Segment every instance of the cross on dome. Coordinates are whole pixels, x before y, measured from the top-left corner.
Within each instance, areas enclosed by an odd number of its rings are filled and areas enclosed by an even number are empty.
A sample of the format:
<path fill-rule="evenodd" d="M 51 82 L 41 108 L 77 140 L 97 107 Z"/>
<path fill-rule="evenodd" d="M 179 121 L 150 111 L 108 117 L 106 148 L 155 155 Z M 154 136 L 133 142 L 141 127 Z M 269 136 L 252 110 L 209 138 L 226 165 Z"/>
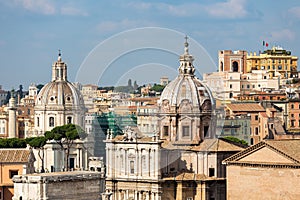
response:
<path fill-rule="evenodd" d="M 61 50 L 59 48 L 58 52 L 59 50 L 58 57 L 58 61 L 59 61 L 63 60 L 61 58 Z"/>
<path fill-rule="evenodd" d="M 185 49 L 184 47 L 185 54 L 189 54 L 188 51 L 188 47 L 189 45 L 188 40 L 188 36 L 187 35 L 183 38 L 185 38 L 185 44 L 184 42 Z"/>

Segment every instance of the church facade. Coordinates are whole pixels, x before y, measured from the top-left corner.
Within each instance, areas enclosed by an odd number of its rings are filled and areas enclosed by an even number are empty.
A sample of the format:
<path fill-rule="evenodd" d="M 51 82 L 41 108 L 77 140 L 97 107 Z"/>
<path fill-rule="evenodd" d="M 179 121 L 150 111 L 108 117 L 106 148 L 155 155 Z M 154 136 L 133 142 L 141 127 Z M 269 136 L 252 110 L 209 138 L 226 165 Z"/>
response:
<path fill-rule="evenodd" d="M 61 59 L 61 54 L 59 51 L 58 59 L 52 64 L 52 80 L 43 87 L 37 95 L 34 110 L 34 129 L 28 137 L 44 135 L 45 132 L 50 130 L 57 126 L 61 126 L 67 124 L 76 124 L 83 128 L 84 128 L 85 109 L 83 99 L 79 90 L 75 87 L 76 86 L 67 80 L 67 64 Z M 45 160 L 44 162 L 46 171 L 61 171 L 66 168 L 65 157 L 65 151 L 54 141 L 48 141 L 44 148 Z M 80 139 L 75 141 L 71 149 L 69 158 L 70 168 L 87 168 L 88 151 L 85 147 L 83 140 Z M 40 159 L 37 159 L 35 169 L 40 170 L 42 165 Z"/>
<path fill-rule="evenodd" d="M 111 200 L 132 199 L 156 200 L 160 199 L 169 200 L 180 200 L 185 199 L 189 200 L 198 199 L 226 199 L 226 175 L 224 166 L 222 166 L 222 160 L 240 151 L 244 148 L 222 139 L 215 139 L 215 116 L 214 109 L 215 105 L 210 90 L 194 75 L 195 71 L 193 64 L 194 57 L 189 54 L 188 44 L 186 40 L 183 56 L 182 54 L 179 59 L 180 64 L 178 76 L 165 87 L 158 102 L 157 125 L 156 132 L 153 137 L 146 136 L 137 129 L 129 128 L 124 131 L 125 135 L 113 137 L 113 134 L 108 134 L 106 141 L 107 167 L 106 194 Z"/>

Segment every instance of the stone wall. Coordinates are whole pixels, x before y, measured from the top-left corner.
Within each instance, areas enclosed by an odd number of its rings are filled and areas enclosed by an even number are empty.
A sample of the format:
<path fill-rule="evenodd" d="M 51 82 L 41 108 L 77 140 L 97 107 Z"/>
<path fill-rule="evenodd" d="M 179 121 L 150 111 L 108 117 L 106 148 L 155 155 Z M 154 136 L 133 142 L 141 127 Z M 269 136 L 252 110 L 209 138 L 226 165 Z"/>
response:
<path fill-rule="evenodd" d="M 100 199 L 101 193 L 104 191 L 101 191 L 101 181 L 105 180 L 101 178 L 101 174 L 97 172 L 79 171 L 72 172 L 59 172 L 55 173 L 33 174 L 18 176 L 14 177 L 13 181 L 14 181 L 15 194 L 14 195 L 13 200 L 18 200 L 22 197 L 23 200 L 41 200 L 45 199 L 58 200 L 64 199 L 65 200 L 88 200 L 92 199 L 95 200 Z"/>
<path fill-rule="evenodd" d="M 233 200 L 248 199 L 300 199 L 300 183 L 299 179 L 300 175 L 300 169 L 286 168 L 266 168 L 258 167 L 242 166 L 228 165 L 227 168 L 227 199 Z"/>

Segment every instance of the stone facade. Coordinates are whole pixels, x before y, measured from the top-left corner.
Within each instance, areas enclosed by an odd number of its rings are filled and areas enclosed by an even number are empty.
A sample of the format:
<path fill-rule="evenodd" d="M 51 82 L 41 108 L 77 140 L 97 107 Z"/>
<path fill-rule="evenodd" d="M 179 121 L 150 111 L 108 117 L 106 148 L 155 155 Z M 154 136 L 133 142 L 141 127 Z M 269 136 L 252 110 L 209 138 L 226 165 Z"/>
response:
<path fill-rule="evenodd" d="M 111 195 L 112 199 L 116 200 L 120 199 L 143 199 L 144 197 L 147 199 L 156 199 L 160 196 L 159 192 L 161 192 L 159 183 L 160 177 L 160 162 L 159 164 L 160 156 L 159 151 L 161 143 L 154 138 L 148 137 L 141 137 L 137 131 L 130 128 L 128 128 L 123 136 L 118 136 L 112 139 L 112 136 L 109 132 L 106 142 L 106 157 L 108 158 L 106 161 L 106 193 Z"/>
<path fill-rule="evenodd" d="M 208 87 L 195 77 L 195 69 L 193 65 L 193 56 L 189 54 L 187 40 L 185 44 L 184 54 L 180 56 L 179 75 L 166 86 L 157 105 L 157 109 L 149 110 L 144 107 L 138 110 L 139 114 L 138 117 L 143 117 L 143 120 L 151 117 L 151 122 L 147 125 L 153 125 L 154 132 L 149 134 L 148 129 L 139 130 L 136 128 L 129 127 L 123 131 L 124 135 L 114 137 L 114 133 L 110 131 L 107 135 L 106 144 L 106 148 L 107 158 L 106 163 L 107 169 L 106 173 L 107 177 L 106 182 L 106 197 L 110 200 L 136 199 L 137 200 L 156 200 L 209 199 L 221 200 L 226 198 L 225 181 L 225 168 L 221 164 L 222 160 L 243 149 L 244 148 L 224 140 L 215 138 L 215 103 Z M 148 124 L 138 119 L 139 126 Z M 143 135 L 143 131 L 149 136 Z M 155 118 L 151 115 L 156 113 Z"/>
<path fill-rule="evenodd" d="M 100 182 L 102 178 L 100 172 L 76 171 L 71 172 L 59 172 L 55 173 L 33 174 L 24 175 L 20 176 L 13 177 L 15 192 L 13 200 L 46 200 L 44 199 L 59 200 L 63 199 L 66 200 L 100 200 L 102 191 L 100 190 L 101 186 Z"/>
<path fill-rule="evenodd" d="M 300 199 L 300 190 L 299 192 L 300 184 L 299 180 L 300 172 L 300 159 L 299 154 L 300 140 L 266 140 L 250 147 L 230 157 L 223 162 L 227 168 L 227 199 L 233 200 L 248 199 Z"/>
<path fill-rule="evenodd" d="M 75 124 L 84 129 L 85 109 L 83 98 L 80 92 L 77 88 L 76 85 L 68 81 L 67 76 L 67 64 L 62 60 L 60 51 L 57 59 L 52 66 L 52 80 L 41 89 L 36 98 L 34 109 L 34 129 L 26 136 L 30 137 L 44 135 L 45 131 L 50 131 L 55 127 L 67 124 Z M 61 171 L 67 168 L 65 161 L 65 154 L 62 149 L 58 146 L 56 142 L 52 141 L 46 144 L 44 148 L 45 158 L 45 168 L 50 172 L 54 172 Z M 70 149 L 69 168 L 78 169 L 87 169 L 88 155 L 89 149 L 84 147 L 85 143 L 90 143 L 86 140 L 76 139 Z M 39 171 L 42 165 L 41 160 L 37 159 L 35 166 L 37 171 Z M 34 151 L 36 158 L 38 152 Z"/>

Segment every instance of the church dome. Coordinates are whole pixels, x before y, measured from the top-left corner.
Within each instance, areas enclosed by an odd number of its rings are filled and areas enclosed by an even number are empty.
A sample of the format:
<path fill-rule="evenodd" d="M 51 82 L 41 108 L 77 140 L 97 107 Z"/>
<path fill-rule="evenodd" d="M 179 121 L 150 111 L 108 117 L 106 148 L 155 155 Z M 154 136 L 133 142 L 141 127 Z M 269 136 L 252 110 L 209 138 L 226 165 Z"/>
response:
<path fill-rule="evenodd" d="M 36 108 L 41 106 L 42 107 L 52 107 L 59 106 L 54 109 L 60 108 L 63 109 L 67 106 L 76 107 L 80 108 L 84 106 L 84 102 L 80 92 L 74 85 L 67 80 L 67 66 L 61 59 L 61 54 L 59 53 L 58 60 L 53 64 L 52 69 L 52 81 L 46 84 L 41 90 L 37 96 L 36 101 Z"/>
<path fill-rule="evenodd" d="M 193 64 L 194 59 L 192 55 L 189 54 L 188 49 L 188 44 L 186 40 L 185 45 L 185 50 L 184 54 L 180 56 L 179 75 L 165 87 L 162 93 L 159 103 L 163 109 L 169 106 L 173 106 L 178 107 L 182 104 L 185 103 L 189 104 L 193 109 L 194 112 L 198 110 L 198 111 L 203 110 L 203 108 L 211 110 L 213 102 L 212 94 L 209 88 L 204 84 L 194 75 L 195 71 Z"/>
<path fill-rule="evenodd" d="M 58 106 L 63 106 L 62 109 L 67 106 L 76 107 L 80 107 L 84 105 L 83 99 L 78 90 L 73 84 L 67 81 L 52 81 L 54 82 L 47 83 L 41 90 L 38 95 L 36 99 L 36 107 L 40 106 L 44 107 L 49 106 L 49 107 Z"/>
<path fill-rule="evenodd" d="M 58 59 L 52 66 L 52 81 L 46 84 L 40 91 L 37 96 L 34 109 L 35 111 L 35 126 L 36 134 L 42 134 L 46 131 L 50 130 L 56 126 L 64 125 L 70 123 L 76 124 L 84 128 L 84 124 L 85 108 L 83 98 L 79 90 L 75 86 L 67 80 L 67 65 L 63 62 L 61 58 L 61 54 L 59 53 Z"/>

